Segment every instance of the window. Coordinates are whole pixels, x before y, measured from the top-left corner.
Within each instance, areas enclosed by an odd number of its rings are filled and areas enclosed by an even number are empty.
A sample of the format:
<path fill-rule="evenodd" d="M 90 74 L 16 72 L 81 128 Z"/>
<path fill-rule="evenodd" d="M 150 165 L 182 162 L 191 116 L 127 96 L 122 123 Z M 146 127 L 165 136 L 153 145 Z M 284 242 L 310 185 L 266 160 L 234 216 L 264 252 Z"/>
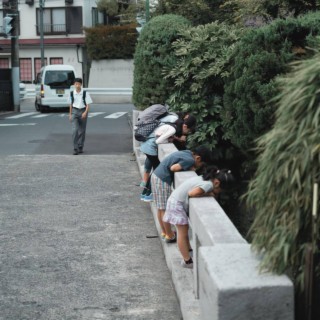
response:
<path fill-rule="evenodd" d="M 9 68 L 9 59 L 7 58 L 0 58 L 0 68 L 6 69 Z"/>
<path fill-rule="evenodd" d="M 50 62 L 51 66 L 53 64 L 63 64 L 63 58 L 50 58 Z"/>
<path fill-rule="evenodd" d="M 32 83 L 32 62 L 31 58 L 21 58 L 20 61 L 20 81 L 24 83 Z"/>
<path fill-rule="evenodd" d="M 34 61 L 34 71 L 35 77 L 33 78 L 37 78 L 37 74 L 40 73 L 41 65 L 41 58 L 35 58 Z M 45 57 L 45 65 L 47 65 L 47 60 Z"/>
<path fill-rule="evenodd" d="M 82 7 L 65 7 L 63 8 L 45 8 L 43 11 L 43 30 L 44 34 L 82 34 Z M 40 35 L 40 9 L 37 9 L 37 34 Z"/>
<path fill-rule="evenodd" d="M 92 10 L 92 26 L 95 26 L 99 24 L 99 14 L 98 9 L 93 7 Z"/>

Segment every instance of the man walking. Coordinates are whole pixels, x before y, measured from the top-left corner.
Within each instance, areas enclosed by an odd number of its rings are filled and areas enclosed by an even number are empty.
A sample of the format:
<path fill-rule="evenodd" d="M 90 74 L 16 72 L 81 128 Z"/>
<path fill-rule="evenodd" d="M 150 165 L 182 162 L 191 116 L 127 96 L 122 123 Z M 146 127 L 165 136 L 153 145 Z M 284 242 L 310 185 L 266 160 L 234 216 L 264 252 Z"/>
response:
<path fill-rule="evenodd" d="M 93 102 L 88 92 L 84 91 L 82 87 L 82 78 L 76 78 L 74 84 L 75 90 L 71 92 L 70 97 L 70 106 L 69 119 L 72 123 L 72 131 L 73 145 L 74 149 L 73 154 L 76 155 L 83 152 L 86 130 L 86 126 L 89 109 L 89 105 Z"/>

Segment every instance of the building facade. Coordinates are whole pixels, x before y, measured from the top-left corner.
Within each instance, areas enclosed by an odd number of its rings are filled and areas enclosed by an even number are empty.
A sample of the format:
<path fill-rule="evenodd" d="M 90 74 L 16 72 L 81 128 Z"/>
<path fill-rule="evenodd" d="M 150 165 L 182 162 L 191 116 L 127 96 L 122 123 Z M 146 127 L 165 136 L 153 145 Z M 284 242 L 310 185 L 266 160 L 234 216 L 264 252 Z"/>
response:
<path fill-rule="evenodd" d="M 90 27 L 103 22 L 103 15 L 97 11 L 96 0 L 18 0 L 19 28 L 19 39 L 18 37 L 19 48 L 20 82 L 27 83 L 32 83 L 35 79 L 41 68 L 41 42 L 40 35 L 41 31 L 40 16 L 40 8 L 43 7 L 43 32 L 44 64 L 67 64 L 71 65 L 75 68 L 77 76 L 83 77 L 85 82 L 88 80 L 89 72 L 85 47 L 85 38 L 84 27 Z M 11 68 L 11 40 L 3 37 L 0 37 L 0 68 Z M 12 0 L 0 0 L 0 33 L 3 32 L 3 18 L 11 11 Z"/>

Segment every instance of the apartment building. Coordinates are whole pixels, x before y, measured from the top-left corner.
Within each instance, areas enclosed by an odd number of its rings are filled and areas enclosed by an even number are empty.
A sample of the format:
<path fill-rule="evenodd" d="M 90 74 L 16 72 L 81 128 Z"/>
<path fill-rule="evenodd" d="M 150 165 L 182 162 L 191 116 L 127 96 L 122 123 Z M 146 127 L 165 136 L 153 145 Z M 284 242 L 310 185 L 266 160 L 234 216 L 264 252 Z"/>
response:
<path fill-rule="evenodd" d="M 85 47 L 85 35 L 82 27 L 90 27 L 103 22 L 103 15 L 97 11 L 96 4 L 96 0 L 18 0 L 19 22 L 19 49 L 20 81 L 24 83 L 32 83 L 35 79 L 41 67 L 40 23 L 40 6 L 43 5 L 43 26 L 44 60 L 45 64 L 68 64 L 74 66 L 77 76 L 81 76 L 86 80 L 88 76 L 87 57 Z M 11 68 L 11 40 L 0 36 L 0 68 Z M 10 9 L 11 0 L 0 0 L 0 32 L 1 34 L 3 23 L 3 19 Z"/>

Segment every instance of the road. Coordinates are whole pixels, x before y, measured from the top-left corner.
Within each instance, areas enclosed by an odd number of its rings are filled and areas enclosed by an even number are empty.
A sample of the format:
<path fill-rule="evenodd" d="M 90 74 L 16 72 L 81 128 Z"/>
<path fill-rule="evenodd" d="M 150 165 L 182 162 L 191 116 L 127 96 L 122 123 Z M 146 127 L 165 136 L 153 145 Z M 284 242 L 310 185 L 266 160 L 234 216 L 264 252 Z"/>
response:
<path fill-rule="evenodd" d="M 128 119 L 132 105 L 92 105 L 92 113 L 102 112 L 89 119 L 85 154 L 72 156 L 71 127 L 65 113 L 50 113 L 41 118 L 39 114 L 26 114 L 35 111 L 27 105 L 21 108 L 23 117 L 12 118 L 13 114 L 0 115 L 0 320 L 92 320 L 96 319 L 125 320 L 171 320 L 182 319 L 178 303 L 149 205 L 139 200 L 139 173 L 132 151 L 131 130 Z M 118 113 L 113 119 L 104 117 Z"/>
<path fill-rule="evenodd" d="M 42 114 L 35 111 L 33 100 L 29 99 L 23 101 L 21 105 L 21 113 L 17 114 L 8 114 L 0 116 L 0 144 L 1 146 L 0 155 L 19 154 L 70 154 L 74 151 L 71 141 L 71 124 L 68 118 L 68 112 L 50 112 Z M 106 105 L 92 104 L 87 126 L 87 132 L 85 146 L 86 154 L 116 154 L 131 151 L 132 147 L 131 134 L 131 129 L 128 124 L 132 113 L 133 105 L 129 104 L 114 104 Z"/>

